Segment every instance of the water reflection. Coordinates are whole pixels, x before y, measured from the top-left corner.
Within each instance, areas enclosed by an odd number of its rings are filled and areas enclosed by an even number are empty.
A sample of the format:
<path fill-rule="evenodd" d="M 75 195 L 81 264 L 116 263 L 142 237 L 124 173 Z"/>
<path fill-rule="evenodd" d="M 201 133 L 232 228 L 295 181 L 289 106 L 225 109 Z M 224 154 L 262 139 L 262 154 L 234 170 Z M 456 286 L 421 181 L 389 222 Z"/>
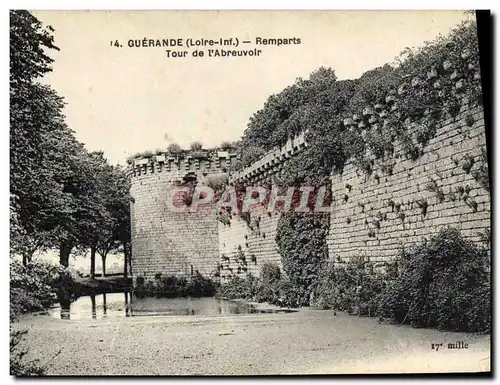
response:
<path fill-rule="evenodd" d="M 126 317 L 130 317 L 130 313 L 129 297 L 130 293 L 129 292 L 125 292 L 124 294 L 125 298 L 125 315 Z"/>
<path fill-rule="evenodd" d="M 103 297 L 103 318 L 107 318 L 107 314 L 106 299 L 106 295 L 104 292 Z"/>
<path fill-rule="evenodd" d="M 151 316 L 160 315 L 182 316 L 205 315 L 213 316 L 224 315 L 239 315 L 261 313 L 291 312 L 293 310 L 269 308 L 264 308 L 242 301 L 231 301 L 212 298 L 173 298 L 137 297 L 132 293 L 127 292 L 123 293 L 116 293 L 96 295 L 81 297 L 72 303 L 68 300 L 61 299 L 60 304 L 51 311 L 52 316 L 66 320 L 91 319 L 103 319 L 121 317 Z"/>
<path fill-rule="evenodd" d="M 96 302 L 95 295 L 91 295 L 90 297 L 92 305 L 92 319 L 96 319 L 97 317 L 96 306 Z"/>
<path fill-rule="evenodd" d="M 70 299 L 66 298 L 61 298 L 60 301 L 60 315 L 61 319 L 65 319 L 69 320 L 70 318 L 70 307 L 71 303 Z"/>

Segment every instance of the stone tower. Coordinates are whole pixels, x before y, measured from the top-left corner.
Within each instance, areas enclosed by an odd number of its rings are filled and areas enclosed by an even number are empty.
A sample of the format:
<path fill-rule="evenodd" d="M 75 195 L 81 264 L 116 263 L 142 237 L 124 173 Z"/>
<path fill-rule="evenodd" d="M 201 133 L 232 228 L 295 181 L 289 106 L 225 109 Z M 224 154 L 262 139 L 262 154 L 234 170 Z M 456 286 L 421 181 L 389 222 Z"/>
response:
<path fill-rule="evenodd" d="M 170 194 L 173 188 L 198 184 L 208 184 L 210 178 L 224 176 L 235 164 L 237 155 L 223 151 L 207 151 L 189 155 L 158 155 L 147 158 L 136 159 L 132 165 L 131 190 L 132 201 L 131 205 L 132 271 L 135 278 L 141 276 L 147 279 L 153 279 L 158 272 L 164 275 L 189 276 L 197 270 L 204 275 L 210 275 L 216 270 L 219 259 L 218 222 L 215 213 L 215 204 L 201 206 L 195 211 L 174 212 L 169 208 Z M 181 196 L 174 199 L 175 204 L 186 197 Z"/>

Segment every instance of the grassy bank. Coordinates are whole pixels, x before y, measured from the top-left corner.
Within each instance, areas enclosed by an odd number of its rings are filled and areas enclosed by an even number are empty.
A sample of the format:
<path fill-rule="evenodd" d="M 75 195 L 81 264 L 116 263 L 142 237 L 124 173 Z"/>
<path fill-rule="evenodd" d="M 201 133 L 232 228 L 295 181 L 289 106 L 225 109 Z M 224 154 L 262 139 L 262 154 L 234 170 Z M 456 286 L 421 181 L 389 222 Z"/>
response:
<path fill-rule="evenodd" d="M 360 316 L 378 317 L 380 321 L 384 321 L 410 325 L 414 327 L 427 327 L 451 331 L 488 333 L 491 328 L 491 291 L 490 260 L 488 248 L 465 240 L 457 229 L 448 228 L 441 231 L 434 236 L 413 247 L 401 251 L 399 257 L 391 262 L 375 263 L 366 257 L 354 257 L 347 261 L 330 262 L 321 266 L 309 285 L 305 286 L 302 282 L 291 279 L 288 271 L 282 272 L 278 264 L 264 263 L 259 279 L 251 275 L 244 277 L 234 277 L 219 287 L 216 296 L 229 299 L 240 298 L 289 307 L 294 307 L 311 305 L 323 309 L 333 309 Z"/>
<path fill-rule="evenodd" d="M 126 278 L 118 276 L 114 276 L 112 277 L 97 277 L 93 279 L 89 278 L 77 278 L 75 281 L 74 291 L 73 295 L 77 297 L 89 295 L 96 295 L 106 293 L 110 293 L 128 291 L 132 290 L 133 285 L 132 278 Z"/>

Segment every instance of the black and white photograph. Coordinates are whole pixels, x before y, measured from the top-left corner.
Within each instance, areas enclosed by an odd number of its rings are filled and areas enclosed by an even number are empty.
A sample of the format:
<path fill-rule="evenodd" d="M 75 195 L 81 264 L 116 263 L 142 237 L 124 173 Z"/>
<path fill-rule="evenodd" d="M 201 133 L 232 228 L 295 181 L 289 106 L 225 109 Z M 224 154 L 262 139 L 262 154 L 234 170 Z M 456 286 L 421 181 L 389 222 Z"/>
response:
<path fill-rule="evenodd" d="M 10 375 L 14 377 L 43 376 L 220 376 L 477 374 L 491 376 L 492 287 L 492 79 L 491 12 L 464 10 L 8 10 L 9 16 L 9 287 Z"/>

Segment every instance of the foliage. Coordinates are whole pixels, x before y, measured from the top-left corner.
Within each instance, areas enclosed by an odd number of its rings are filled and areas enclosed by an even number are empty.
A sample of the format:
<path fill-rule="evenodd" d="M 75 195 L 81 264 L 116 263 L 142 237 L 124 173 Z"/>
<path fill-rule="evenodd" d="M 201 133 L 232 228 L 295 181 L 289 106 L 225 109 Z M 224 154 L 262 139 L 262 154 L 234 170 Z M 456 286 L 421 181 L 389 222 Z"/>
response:
<path fill-rule="evenodd" d="M 491 326 L 490 302 L 491 290 L 488 253 L 485 249 L 463 239 L 458 230 L 448 228 L 442 230 L 429 240 L 406 251 L 402 251 L 401 258 L 386 267 L 385 271 L 376 271 L 373 264 L 360 257 L 351 259 L 345 266 L 330 264 L 325 266 L 315 287 L 313 305 L 345 311 L 352 314 L 365 315 L 378 315 L 380 319 L 389 319 L 401 323 L 407 323 L 415 327 L 434 327 L 444 330 L 470 332 L 482 332 L 489 331 Z"/>
<path fill-rule="evenodd" d="M 220 175 L 210 175 L 207 177 L 206 184 L 209 187 L 217 194 L 217 193 L 221 193 L 225 190 L 229 183 L 228 180 L 228 175 L 226 174 L 222 174 Z"/>
<path fill-rule="evenodd" d="M 288 278 L 282 276 L 280 268 L 276 263 L 266 262 L 261 268 L 260 278 L 257 278 L 250 273 L 243 277 L 235 275 L 231 276 L 229 280 L 217 288 L 216 297 L 227 299 L 242 299 L 263 302 L 283 307 L 298 307 L 304 305 L 304 299 L 307 295 L 304 289 L 296 287 Z"/>
<path fill-rule="evenodd" d="M 134 291 L 137 296 L 145 296 L 154 295 L 160 297 L 183 297 L 187 296 L 196 297 L 209 297 L 214 295 L 217 287 L 216 283 L 209 278 L 203 276 L 197 271 L 195 271 L 194 275 L 188 278 L 184 277 L 170 276 L 164 276 L 160 273 L 157 273 L 154 280 L 145 280 L 144 277 L 137 277 L 136 284 Z"/>
<path fill-rule="evenodd" d="M 228 141 L 223 141 L 219 146 L 222 151 L 230 151 L 235 149 L 236 148 L 236 144 Z"/>
<path fill-rule="evenodd" d="M 266 152 L 263 148 L 253 145 L 249 145 L 241 148 L 241 159 L 239 163 L 235 167 L 236 169 L 240 169 L 258 160 L 264 156 Z"/>
<path fill-rule="evenodd" d="M 147 158 L 151 158 L 153 155 L 158 154 L 159 150 L 157 149 L 154 154 L 152 151 L 148 150 L 136 153 L 127 157 L 126 162 L 129 165 L 133 165 L 134 161 L 137 159 Z"/>
<path fill-rule="evenodd" d="M 355 89 L 348 108 L 351 114 L 359 113 L 363 109 L 368 106 L 379 104 L 385 104 L 385 100 L 387 93 L 398 86 L 401 80 L 401 70 L 386 63 L 384 66 L 373 69 L 366 72 L 358 79 L 356 81 Z"/>
<path fill-rule="evenodd" d="M 178 154 L 182 152 L 182 149 L 177 143 L 173 143 L 168 146 L 167 150 L 169 154 Z"/>
<path fill-rule="evenodd" d="M 29 259 L 35 250 L 46 248 L 54 244 L 55 226 L 61 218 L 60 214 L 66 211 L 71 200 L 65 193 L 62 182 L 66 177 L 71 168 L 64 163 L 56 164 L 57 160 L 78 151 L 79 144 L 75 141 L 70 130 L 64 124 L 62 110 L 64 104 L 62 100 L 50 87 L 40 84 L 36 80 L 51 70 L 52 59 L 46 54 L 52 49 L 57 49 L 53 43 L 52 28 L 43 26 L 33 15 L 26 11 L 10 11 L 10 175 L 11 209 L 16 211 L 17 225 L 10 250 Z M 57 148 L 52 148 L 56 141 L 60 144 Z"/>
<path fill-rule="evenodd" d="M 58 246 L 59 239 L 72 237 L 69 225 L 75 205 L 74 197 L 80 190 L 82 180 L 77 173 L 82 169 L 76 165 L 83 156 L 83 146 L 77 142 L 72 133 L 63 122 L 62 110 L 63 106 L 62 100 L 48 87 L 37 84 L 22 85 L 27 90 L 18 90 L 11 86 L 11 204 L 17 212 L 18 223 L 23 232 L 19 242 L 12 243 L 12 252 L 30 257 L 35 250 Z"/>
<path fill-rule="evenodd" d="M 442 203 L 445 199 L 445 195 L 441 187 L 438 186 L 437 182 L 433 179 L 431 178 L 429 182 L 426 184 L 425 189 L 430 192 L 433 192 L 440 203 Z"/>
<path fill-rule="evenodd" d="M 381 319 L 391 319 L 399 323 L 407 323 L 415 327 L 434 327 L 445 330 L 475 332 L 489 331 L 491 326 L 490 302 L 491 290 L 489 272 L 489 259 L 487 250 L 463 239 L 459 230 L 448 228 L 442 230 L 427 241 L 401 254 L 401 269 L 397 278 L 391 281 L 381 297 L 378 313 Z"/>
<path fill-rule="evenodd" d="M 43 375 L 46 370 L 46 366 L 41 366 L 38 361 L 28 361 L 24 358 L 29 351 L 25 348 L 21 348 L 21 343 L 24 337 L 28 332 L 28 330 L 22 329 L 24 330 L 10 331 L 10 375 L 23 377 L 24 376 L 30 376 Z"/>
<path fill-rule="evenodd" d="M 378 298 L 384 287 L 384 279 L 383 274 L 375 271 L 373 263 L 362 257 L 353 257 L 344 266 L 331 263 L 324 268 L 316 286 L 314 292 L 314 305 L 325 309 L 334 309 L 363 316 L 368 315 L 375 315 L 378 307 Z"/>
<path fill-rule="evenodd" d="M 246 274 L 248 275 L 244 278 L 234 275 L 225 283 L 219 286 L 216 293 L 216 298 L 231 299 L 239 299 L 254 300 L 258 293 L 258 281 L 252 274 Z"/>
<path fill-rule="evenodd" d="M 93 172 L 92 188 L 93 193 L 88 203 L 90 207 L 79 226 L 85 225 L 85 236 L 81 237 L 80 244 L 84 247 L 89 247 L 91 254 L 91 265 L 90 274 L 93 278 L 95 271 L 95 257 L 96 251 L 102 258 L 103 273 L 105 276 L 106 258 L 110 251 L 122 251 L 127 261 L 130 254 L 131 243 L 130 224 L 130 204 L 131 198 L 129 192 L 130 180 L 126 169 L 119 166 L 113 166 L 109 165 L 101 152 L 91 154 L 94 163 L 91 168 Z"/>
<path fill-rule="evenodd" d="M 54 265 L 46 262 L 34 262 L 30 263 L 25 266 L 17 260 L 12 260 L 10 266 L 10 317 L 11 321 L 15 320 L 21 315 L 25 313 L 42 310 L 52 305 L 59 297 L 71 298 L 75 290 L 75 281 L 79 274 L 75 271 L 58 265 Z"/>
<path fill-rule="evenodd" d="M 392 154 L 392 144 L 396 138 L 401 141 L 409 158 L 416 159 L 422 154 L 422 149 L 435 134 L 438 121 L 448 113 L 454 116 L 460 111 L 458 107 L 465 95 L 472 106 L 480 101 L 481 90 L 480 79 L 476 76 L 479 70 L 476 26 L 474 22 L 463 22 L 445 38 L 441 36 L 417 49 L 408 48 L 398 57 L 396 66 L 387 65 L 370 70 L 356 80 L 337 81 L 334 71 L 328 68 L 321 68 L 311 74 L 308 80 L 299 79 L 281 92 L 268 98 L 263 108 L 252 116 L 242 139 L 242 148 L 248 148 L 250 155 L 242 154 L 241 166 L 247 166 L 273 148 L 282 146 L 289 137 L 308 130 L 307 139 L 309 146 L 300 154 L 292 159 L 285 169 L 286 179 L 302 181 L 308 175 L 318 175 L 319 181 L 332 171 L 339 172 L 348 159 L 363 156 L 365 148 L 371 148 L 377 158 Z M 363 123 L 369 116 L 379 119 L 379 127 L 364 138 L 360 134 L 361 128 L 345 129 L 342 118 L 358 115 Z M 366 107 L 373 107 L 379 112 L 364 114 Z"/>
<path fill-rule="evenodd" d="M 273 304 L 280 304 L 281 292 L 281 285 L 282 275 L 280 267 L 274 262 L 267 261 L 262 264 L 261 269 L 260 275 L 259 282 L 257 286 L 257 291 L 255 299 L 260 302 L 267 302 Z"/>
<path fill-rule="evenodd" d="M 310 75 L 309 80 L 298 79 L 295 84 L 286 88 L 279 94 L 270 96 L 263 109 L 254 114 L 250 120 L 242 141 L 242 166 L 248 165 L 263 156 L 265 152 L 275 147 L 280 147 L 291 137 L 309 128 L 313 129 L 309 140 L 321 140 L 322 146 L 312 146 L 314 158 L 309 160 L 305 155 L 303 159 L 291 161 L 296 163 L 292 168 L 299 171 L 303 165 L 307 169 L 314 166 L 315 162 L 319 159 L 318 167 L 329 167 L 324 163 L 338 164 L 337 153 L 341 158 L 344 152 L 340 152 L 337 143 L 338 135 L 341 128 L 334 116 L 339 115 L 352 94 L 354 82 L 350 81 L 337 82 L 336 75 L 332 69 L 322 67 Z M 305 170 L 302 175 L 315 174 Z M 322 156 L 327 156 L 323 160 Z"/>
<path fill-rule="evenodd" d="M 107 237 L 118 224 L 109 208 L 112 199 L 121 200 L 122 196 L 115 196 L 111 185 L 121 179 L 115 179 L 102 153 L 89 153 L 65 124 L 63 111 L 64 101 L 55 91 L 37 81 L 42 76 L 51 71 L 52 60 L 48 55 L 51 49 L 57 49 L 53 43 L 52 28 L 43 26 L 33 15 L 26 11 L 10 11 L 10 151 L 10 174 L 11 254 L 22 255 L 24 263 L 29 263 L 35 250 L 44 251 L 50 248 L 58 248 L 60 252 L 60 264 L 67 266 L 70 253 L 74 250 L 80 252 L 90 246 L 96 247 L 99 238 Z M 129 214 L 126 210 L 121 210 L 120 221 L 126 221 Z"/>
<path fill-rule="evenodd" d="M 59 50 L 54 44 L 54 40 L 52 34 L 53 30 L 51 26 L 46 27 L 28 11 L 15 10 L 10 12 L 10 50 L 12 53 L 17 52 L 21 54 L 11 54 L 10 59 L 10 83 L 30 82 L 38 78 L 51 71 L 51 64 L 53 61 L 46 53 L 47 49 Z"/>
<path fill-rule="evenodd" d="M 260 279 L 265 283 L 273 283 L 278 282 L 281 278 L 281 270 L 278 264 L 274 262 L 265 261 L 262 265 L 261 270 Z"/>
<path fill-rule="evenodd" d="M 488 192 L 490 191 L 489 178 L 488 160 L 486 148 L 483 147 L 481 150 L 481 154 L 479 158 L 478 166 L 472 173 L 475 181 Z"/>
<path fill-rule="evenodd" d="M 337 81 L 334 70 L 323 67 L 312 73 L 308 79 L 299 79 L 279 93 L 269 97 L 263 108 L 252 116 L 241 142 L 242 154 L 240 168 L 249 165 L 270 150 L 283 146 L 288 139 L 302 132 L 306 133 L 307 147 L 286 162 L 281 173 L 274 180 L 281 186 L 311 185 L 316 187 L 328 185 L 332 171 L 339 174 L 348 160 L 352 159 L 369 174 L 373 171 L 373 160 L 364 158 L 366 149 L 370 149 L 373 154 L 387 164 L 386 158 L 393 156 L 395 140 L 399 141 L 409 159 L 415 160 L 423 154 L 423 148 L 435 134 L 440 120 L 448 114 L 455 117 L 459 112 L 459 107 L 465 95 L 472 106 L 479 102 L 480 82 L 475 73 L 479 70 L 476 25 L 470 22 L 459 25 L 447 38 L 442 37 L 417 49 L 407 49 L 399 56 L 397 66 L 386 65 L 367 72 L 358 80 Z M 303 290 L 303 298 L 298 302 L 306 304 L 313 284 L 317 281 L 319 269 L 326 257 L 325 239 L 327 231 L 328 215 L 315 219 L 306 219 L 304 215 L 284 214 L 280 220 L 276 237 L 284 268 L 291 284 L 298 290 Z M 360 132 L 368 119 L 379 124 L 364 135 Z M 350 128 L 344 127 L 344 117 L 352 117 L 357 114 L 356 126 Z M 432 185 L 439 202 L 444 200 L 442 189 Z M 399 213 L 400 220 L 404 220 L 405 214 Z M 374 309 L 370 303 L 370 312 Z"/>
<path fill-rule="evenodd" d="M 200 143 L 202 142 L 195 141 L 194 142 L 190 144 L 190 149 L 193 151 L 201 151 L 203 147 L 204 146 Z"/>
<path fill-rule="evenodd" d="M 292 294 L 301 296 L 296 300 L 300 305 L 305 305 L 309 304 L 309 296 L 312 288 L 318 279 L 321 267 L 328 257 L 328 250 L 326 242 L 330 224 L 329 217 L 316 214 L 285 213 L 280 217 L 276 236 L 276 241 L 282 260 L 283 268 L 291 284 L 294 285 L 296 291 Z"/>
<path fill-rule="evenodd" d="M 278 292 L 277 296 L 269 300 L 270 303 L 276 305 L 283 307 L 288 307 L 295 308 L 303 306 L 309 306 L 309 302 L 310 292 L 309 290 L 296 284 L 289 279 L 285 278 L 278 282 Z"/>

